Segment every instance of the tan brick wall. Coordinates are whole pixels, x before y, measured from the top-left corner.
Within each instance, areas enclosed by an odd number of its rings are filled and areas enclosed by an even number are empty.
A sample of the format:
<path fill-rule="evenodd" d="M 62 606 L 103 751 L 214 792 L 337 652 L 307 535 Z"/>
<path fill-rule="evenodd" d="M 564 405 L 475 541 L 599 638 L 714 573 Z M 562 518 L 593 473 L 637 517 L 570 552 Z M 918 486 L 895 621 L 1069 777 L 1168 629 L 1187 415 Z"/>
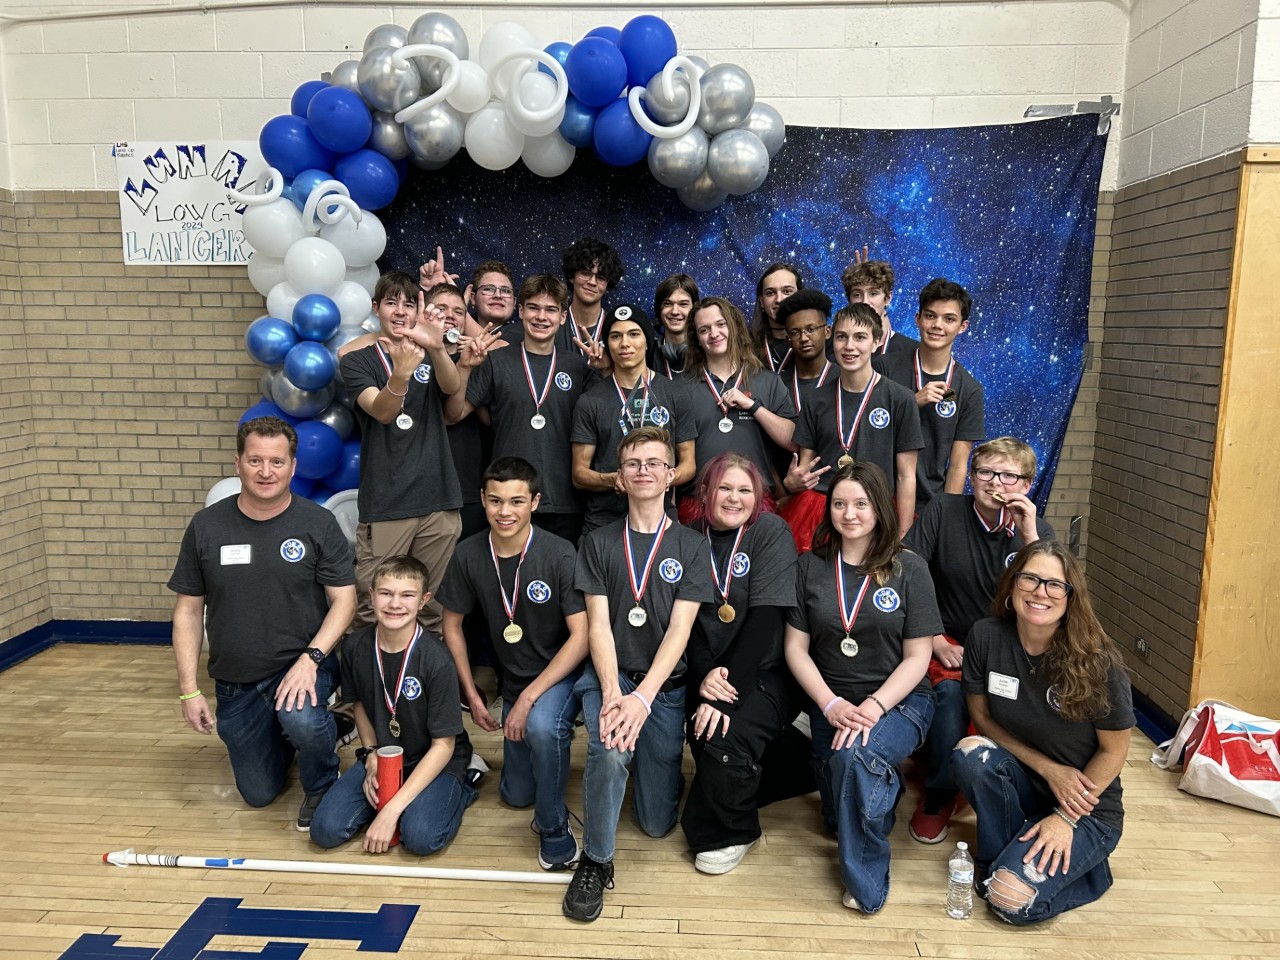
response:
<path fill-rule="evenodd" d="M 1187 707 L 1198 608 L 1231 271 L 1239 177 L 1239 155 L 1234 153 L 1124 188 L 1115 197 L 1097 409 L 1096 451 L 1090 514 L 1091 578 L 1099 613 L 1130 661 L 1135 685 L 1175 718 Z M 1149 661 L 1134 654 L 1136 636 L 1150 641 Z"/>

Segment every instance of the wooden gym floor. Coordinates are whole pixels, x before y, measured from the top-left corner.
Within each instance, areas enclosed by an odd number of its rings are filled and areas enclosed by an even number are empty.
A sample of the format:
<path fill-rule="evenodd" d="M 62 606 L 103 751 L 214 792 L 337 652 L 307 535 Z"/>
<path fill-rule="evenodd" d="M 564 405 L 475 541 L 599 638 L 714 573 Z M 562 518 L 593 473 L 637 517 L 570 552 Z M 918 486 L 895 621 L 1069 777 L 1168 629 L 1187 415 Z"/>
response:
<path fill-rule="evenodd" d="M 61 645 L 0 674 L 0 960 L 59 957 L 86 932 L 120 937 L 96 957 L 196 957 L 162 946 L 207 897 L 240 899 L 244 908 L 374 912 L 384 903 L 421 904 L 399 955 L 436 957 L 711 958 L 825 957 L 1088 958 L 1280 957 L 1280 821 L 1177 792 L 1176 777 L 1148 764 L 1152 744 L 1137 731 L 1124 777 L 1128 828 L 1112 863 L 1117 883 L 1103 900 L 1036 929 L 1013 929 L 991 918 L 980 903 L 970 921 L 953 921 L 944 914 L 945 864 L 952 843 L 926 847 L 908 838 L 905 821 L 915 802 L 914 790 L 903 799 L 894 835 L 893 886 L 887 908 L 870 919 L 842 908 L 833 842 L 822 834 L 814 797 L 788 801 L 764 811 L 764 840 L 731 875 L 707 878 L 694 870 L 679 830 L 661 841 L 644 838 L 625 815 L 619 833 L 617 888 L 608 893 L 602 919 L 584 926 L 562 918 L 559 886 L 106 866 L 101 854 L 124 848 L 171 854 L 368 862 L 358 843 L 324 854 L 294 829 L 299 787 L 264 810 L 249 809 L 237 797 L 220 740 L 186 731 L 176 707 L 171 653 L 166 647 Z M 529 812 L 504 808 L 497 799 L 498 736 L 472 730 L 477 747 L 493 767 L 450 849 L 424 862 L 396 850 L 381 862 L 537 871 Z M 355 942 L 323 939 L 317 931 L 302 954 L 309 960 L 354 956 Z M 208 949 L 279 957 L 262 937 L 219 937 Z M 570 807 L 580 811 L 581 742 L 575 745 Z M 964 812 L 950 838 L 973 840 L 972 811 Z"/>

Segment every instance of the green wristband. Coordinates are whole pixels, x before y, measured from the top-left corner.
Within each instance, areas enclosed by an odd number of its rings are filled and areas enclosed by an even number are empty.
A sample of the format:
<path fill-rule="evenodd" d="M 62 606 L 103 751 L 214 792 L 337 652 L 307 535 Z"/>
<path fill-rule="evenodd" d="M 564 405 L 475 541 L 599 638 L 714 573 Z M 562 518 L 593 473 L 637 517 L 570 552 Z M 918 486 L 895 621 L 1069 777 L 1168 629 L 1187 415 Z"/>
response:
<path fill-rule="evenodd" d="M 198 697 L 202 696 L 202 691 L 198 689 L 193 692 L 188 694 L 180 694 L 177 699 L 181 702 L 189 701 Z"/>

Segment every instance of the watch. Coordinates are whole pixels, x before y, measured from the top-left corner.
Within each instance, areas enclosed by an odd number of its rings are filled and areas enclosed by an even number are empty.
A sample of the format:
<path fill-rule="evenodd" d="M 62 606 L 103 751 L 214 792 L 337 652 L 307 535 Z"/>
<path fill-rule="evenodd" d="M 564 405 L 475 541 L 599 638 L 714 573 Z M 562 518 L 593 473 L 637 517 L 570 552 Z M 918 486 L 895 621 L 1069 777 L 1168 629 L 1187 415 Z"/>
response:
<path fill-rule="evenodd" d="M 363 764 L 369 755 L 376 755 L 378 747 L 366 747 L 360 746 L 355 752 L 355 761 Z"/>
<path fill-rule="evenodd" d="M 320 665 L 325 661 L 327 654 L 318 648 L 309 645 L 304 651 L 304 654 L 310 658 L 316 665 Z"/>

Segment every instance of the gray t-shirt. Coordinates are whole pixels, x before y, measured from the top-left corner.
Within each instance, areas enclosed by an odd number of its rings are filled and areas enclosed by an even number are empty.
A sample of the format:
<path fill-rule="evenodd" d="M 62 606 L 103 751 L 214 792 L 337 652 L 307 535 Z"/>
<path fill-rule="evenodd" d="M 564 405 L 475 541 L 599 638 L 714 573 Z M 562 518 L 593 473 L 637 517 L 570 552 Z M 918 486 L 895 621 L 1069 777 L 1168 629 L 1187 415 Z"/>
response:
<path fill-rule="evenodd" d="M 798 558 L 796 604 L 788 613 L 788 624 L 810 635 L 809 653 L 823 678 L 836 694 L 856 704 L 875 692 L 903 660 L 903 640 L 936 635 L 941 627 L 932 583 L 923 560 L 906 550 L 900 552 L 894 571 L 883 585 L 870 580 L 850 633 L 858 648 L 852 657 L 841 651 L 845 633 L 841 617 L 836 582 L 836 559 L 825 560 L 810 552 Z M 860 572 L 842 562 L 838 565 L 844 579 L 847 608 L 852 609 L 864 578 Z M 914 692 L 933 693 L 927 677 L 923 677 Z"/>
<path fill-rule="evenodd" d="M 496 655 L 503 667 L 503 698 L 513 702 L 550 662 L 568 638 L 567 617 L 586 610 L 582 595 L 574 586 L 576 554 L 571 544 L 559 537 L 535 527 L 522 563 L 519 556 L 498 559 L 501 585 L 493 563 L 488 530 L 459 542 L 435 597 L 443 608 L 465 616 L 478 605 L 484 616 Z M 501 593 L 514 602 L 514 622 L 522 628 L 523 636 L 516 643 L 508 643 L 502 635 L 509 623 Z M 517 567 L 520 581 L 516 590 Z"/>
<path fill-rule="evenodd" d="M 1106 715 L 1091 721 L 1071 721 L 1063 718 L 1057 708 L 1057 694 L 1040 657 L 1029 657 L 1020 643 L 1014 619 L 988 618 L 975 623 L 965 643 L 963 666 L 963 688 L 966 695 L 985 695 L 991 719 L 1015 738 L 1055 761 L 1082 771 L 1098 750 L 1097 730 L 1126 730 L 1135 726 L 1130 679 L 1123 667 L 1112 665 L 1107 678 L 1110 708 Z M 1118 775 L 1099 797 L 1092 815 L 1119 829 L 1123 822 L 1122 786 Z M 1028 775 L 1049 803 L 1053 794 L 1041 777 L 1027 767 Z"/>
<path fill-rule="evenodd" d="M 742 455 L 756 464 L 766 479 L 771 476 L 771 456 L 774 446 L 754 416 L 743 409 L 731 409 L 726 413 L 719 406 L 704 376 L 687 376 L 684 383 L 689 407 L 696 431 L 696 467 L 699 474 L 707 462 L 723 452 L 732 452 Z M 759 400 L 764 408 L 786 419 L 795 421 L 796 411 L 786 388 L 776 374 L 764 369 L 742 379 L 740 389 Z M 737 383 L 735 375 L 726 381 L 707 373 L 718 392 Z M 732 426 L 730 432 L 722 432 L 719 425 L 722 419 L 728 419 Z M 692 485 L 682 492 L 692 492 Z"/>
<path fill-rule="evenodd" d="M 539 513 L 577 513 L 581 508 L 581 493 L 572 485 L 570 436 L 573 428 L 575 406 L 586 389 L 598 379 L 578 351 L 556 350 L 554 373 L 551 356 L 528 354 L 534 389 L 540 394 L 546 388 L 546 396 L 540 407 L 536 405 L 527 380 L 521 346 L 512 346 L 490 354 L 487 360 L 471 372 L 467 387 L 467 399 L 474 407 L 488 407 L 494 434 L 494 457 L 517 456 L 529 461 L 538 472 L 542 485 Z M 534 429 L 530 421 L 538 413 L 547 421 L 542 429 Z"/>
<path fill-rule="evenodd" d="M 628 532 L 628 518 L 619 519 L 584 536 L 578 557 L 575 584 L 584 595 L 607 596 L 619 670 L 646 673 L 664 637 L 675 601 L 683 599 L 705 604 L 713 599 L 705 538 L 695 531 L 675 523 L 669 524 L 655 553 L 650 575 L 639 602 L 646 614 L 645 624 L 637 628 L 629 622 L 628 614 L 636 605 L 628 573 L 624 539 L 629 534 L 635 566 L 637 584 L 642 579 L 645 559 L 649 554 L 656 535 Z M 685 661 L 683 655 L 672 675 L 683 673 Z"/>
<path fill-rule="evenodd" d="M 178 594 L 205 597 L 207 614 L 206 629 L 210 642 L 209 675 L 215 679 L 235 683 L 257 683 L 290 666 L 310 643 L 330 609 L 325 588 L 354 584 L 353 552 L 333 513 L 295 494 L 286 510 L 266 521 L 253 520 L 240 511 L 236 497 L 227 498 L 197 512 L 186 529 L 168 588 Z"/>

